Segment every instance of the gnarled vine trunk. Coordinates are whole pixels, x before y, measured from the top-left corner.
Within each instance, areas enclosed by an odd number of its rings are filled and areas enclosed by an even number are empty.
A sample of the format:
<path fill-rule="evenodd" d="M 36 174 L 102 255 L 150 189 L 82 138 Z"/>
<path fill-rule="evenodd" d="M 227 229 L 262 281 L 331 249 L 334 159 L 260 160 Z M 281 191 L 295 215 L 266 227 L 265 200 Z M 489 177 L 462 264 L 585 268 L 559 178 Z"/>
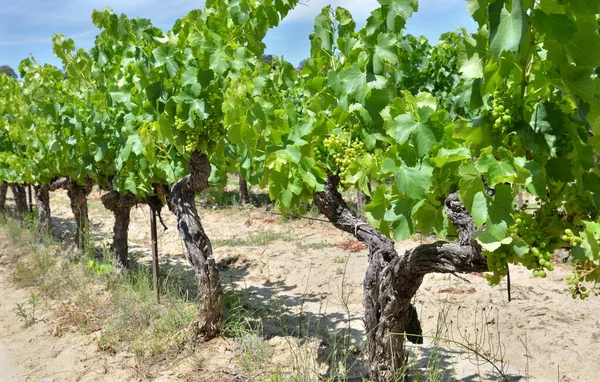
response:
<path fill-rule="evenodd" d="M 36 238 L 38 242 L 43 242 L 44 238 L 48 234 L 50 227 L 51 220 L 50 199 L 49 190 L 50 192 L 50 185 L 40 185 L 34 187 L 35 192 L 34 192 L 37 208 L 37 222 L 35 232 L 36 230 Z"/>
<path fill-rule="evenodd" d="M 248 204 L 250 200 L 249 195 L 247 182 L 244 177 L 240 174 L 238 174 L 239 182 L 238 196 L 241 204 L 244 205 Z"/>
<path fill-rule="evenodd" d="M 130 220 L 130 216 L 131 208 L 138 202 L 138 198 L 130 192 L 122 196 L 118 191 L 111 190 L 100 198 L 104 206 L 113 213 L 115 220 L 113 228 L 113 241 L 111 245 L 111 249 L 119 261 L 124 267 L 128 267 L 129 263 L 128 256 L 128 231 Z"/>
<path fill-rule="evenodd" d="M 177 216 L 178 229 L 188 252 L 188 261 L 194 267 L 198 293 L 198 319 L 195 325 L 195 340 L 208 340 L 218 335 L 223 316 L 223 309 L 222 292 L 219 274 L 213 254 L 211 243 L 202 226 L 195 204 L 195 195 L 207 187 L 211 169 L 207 156 L 193 151 L 188 168 L 190 174 L 177 181 L 171 188 L 167 197 L 168 208 Z"/>
<path fill-rule="evenodd" d="M 88 235 L 88 229 L 89 221 L 88 214 L 87 197 L 91 192 L 93 184 L 91 179 L 87 179 L 85 185 L 79 185 L 72 179 L 68 177 L 63 177 L 52 182 L 49 186 L 49 191 L 54 191 L 60 188 L 67 190 L 67 194 L 70 200 L 70 206 L 76 223 L 75 244 L 80 250 L 84 249 Z"/>
<path fill-rule="evenodd" d="M 7 194 L 8 186 L 7 184 L 0 184 L 0 212 L 6 211 L 5 210 L 6 198 Z"/>
<path fill-rule="evenodd" d="M 74 215 L 76 226 L 75 243 L 78 248 L 83 250 L 85 248 L 89 233 L 89 224 L 88 211 L 87 198 L 92 189 L 91 181 L 85 186 L 77 185 L 73 180 L 67 190 L 67 194 L 70 200 L 71 209 Z"/>
<path fill-rule="evenodd" d="M 402 379 L 406 357 L 404 346 L 405 336 L 412 342 L 422 343 L 422 332 L 417 313 L 411 302 L 422 282 L 425 274 L 435 272 L 444 273 L 479 272 L 487 270 L 487 262 L 479 247 L 471 237 L 476 229 L 471 217 L 460 202 L 456 193 L 450 195 L 445 202 L 446 213 L 456 226 L 459 233 L 459 243 L 438 242 L 420 245 L 400 255 L 395 251 L 393 242 L 367 223 L 355 217 L 350 210 L 337 189 L 339 177 L 330 175 L 324 191 L 315 193 L 314 202 L 319 209 L 337 228 L 350 233 L 369 247 L 368 266 L 363 285 L 363 302 L 365 310 L 365 328 L 367 335 L 367 355 L 372 379 L 377 382 Z"/>
<path fill-rule="evenodd" d="M 27 200 L 27 196 L 26 191 L 24 186 L 15 184 L 11 184 L 11 191 L 12 191 L 16 206 L 16 212 L 20 219 L 22 219 L 24 214 L 28 212 Z"/>

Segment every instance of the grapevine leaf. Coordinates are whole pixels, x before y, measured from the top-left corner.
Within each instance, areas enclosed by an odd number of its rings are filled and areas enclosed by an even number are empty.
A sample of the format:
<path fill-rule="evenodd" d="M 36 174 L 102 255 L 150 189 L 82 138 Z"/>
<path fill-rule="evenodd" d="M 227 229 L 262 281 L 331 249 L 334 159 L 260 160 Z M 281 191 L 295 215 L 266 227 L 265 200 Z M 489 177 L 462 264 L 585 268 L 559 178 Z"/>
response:
<path fill-rule="evenodd" d="M 168 140 L 171 144 L 175 144 L 172 129 L 172 124 L 165 116 L 161 115 L 159 121 L 159 131 L 163 138 Z"/>
<path fill-rule="evenodd" d="M 512 247 L 514 252 L 518 257 L 522 257 L 529 252 L 530 247 L 529 246 L 524 240 L 517 236 L 515 236 L 514 238 L 513 236 Z"/>
<path fill-rule="evenodd" d="M 466 78 L 483 78 L 485 61 L 487 56 L 486 43 L 483 36 L 475 35 L 476 36 L 467 37 L 460 41 L 458 51 L 458 58 L 460 66 L 460 71 Z"/>
<path fill-rule="evenodd" d="M 425 198 L 433 182 L 432 176 L 433 168 L 426 163 L 421 163 L 420 165 L 415 167 L 401 166 L 394 171 L 396 182 L 398 189 L 410 199 L 420 200 Z"/>
<path fill-rule="evenodd" d="M 437 156 L 432 158 L 432 161 L 435 163 L 436 167 L 441 167 L 448 163 L 457 162 L 462 162 L 463 160 L 472 158 L 471 152 L 468 148 L 464 147 L 457 147 L 459 148 L 449 149 L 443 148 L 438 151 Z"/>
<path fill-rule="evenodd" d="M 394 239 L 398 241 L 404 240 L 409 237 L 412 233 L 411 204 L 405 199 L 397 199 L 391 202 L 390 208 L 386 212 L 384 216 L 386 221 L 391 222 L 391 226 Z"/>
<path fill-rule="evenodd" d="M 516 166 L 515 159 L 511 152 L 502 147 L 498 148 L 499 161 L 492 153 L 492 147 L 488 147 L 487 149 L 483 150 L 479 158 L 476 163 L 477 170 L 485 175 L 489 185 L 493 186 L 497 184 L 508 182 L 509 183 L 525 183 L 525 181 L 529 175 L 525 170 Z"/>
<path fill-rule="evenodd" d="M 371 201 L 365 208 L 366 215 L 369 221 L 373 226 L 381 231 L 384 235 L 389 236 L 389 227 L 385 217 L 388 210 L 388 204 L 386 196 L 387 188 L 385 185 L 381 185 L 375 189 L 372 194 Z"/>
<path fill-rule="evenodd" d="M 352 95 L 358 102 L 363 103 L 368 92 L 367 81 L 366 73 L 361 70 L 360 65 L 356 63 L 349 68 L 343 70 L 340 75 L 342 79 L 341 86 L 342 84 L 342 89 L 345 94 Z"/>
<path fill-rule="evenodd" d="M 497 1 L 489 5 L 488 9 L 489 13 L 490 31 L 489 42 L 490 40 L 490 52 L 494 57 L 499 58 L 504 51 L 509 51 L 514 53 L 518 52 L 519 46 L 524 36 L 526 29 L 526 16 L 522 8 L 521 0 L 513 0 L 510 14 L 504 6 L 504 1 Z"/>
<path fill-rule="evenodd" d="M 493 252 L 501 247 L 501 242 L 493 235 L 487 231 L 482 231 L 474 234 L 473 236 L 485 251 Z"/>
<path fill-rule="evenodd" d="M 485 223 L 488 217 L 487 198 L 483 192 L 479 191 L 474 195 L 471 212 L 475 224 L 480 227 Z"/>
<path fill-rule="evenodd" d="M 177 48 L 169 45 L 157 47 L 152 53 L 156 61 L 156 66 L 166 66 L 167 72 L 172 79 L 177 73 L 179 69 L 179 66 L 175 57 L 175 53 L 177 52 Z"/>
<path fill-rule="evenodd" d="M 513 220 L 510 214 L 513 208 L 514 197 L 510 186 L 505 184 L 501 184 L 496 187 L 494 196 L 488 204 L 488 219 L 486 223 L 486 230 L 495 237 L 500 240 L 504 239 L 508 233 L 508 227 L 512 222 Z"/>
<path fill-rule="evenodd" d="M 585 101 L 592 104 L 594 97 L 594 81 L 592 81 L 592 70 L 584 67 L 578 67 L 571 65 L 561 65 L 558 75 L 549 76 L 549 79 L 558 87 L 564 90 L 573 97 L 578 96 Z"/>
<path fill-rule="evenodd" d="M 543 167 L 537 162 L 531 161 L 527 161 L 523 167 L 527 169 L 531 174 L 531 182 L 528 183 L 526 187 L 528 192 L 537 197 L 542 197 L 546 195 L 546 188 L 545 175 Z"/>
<path fill-rule="evenodd" d="M 468 0 L 467 5 L 467 9 L 475 21 L 481 26 L 485 24 L 487 20 L 487 10 L 488 4 L 493 0 Z"/>
<path fill-rule="evenodd" d="M 315 18 L 313 31 L 310 35 L 311 45 L 311 56 L 318 56 L 320 50 L 324 50 L 326 52 L 331 52 L 334 39 L 332 21 L 330 17 L 331 7 L 329 6 L 323 8 L 320 14 Z"/>
<path fill-rule="evenodd" d="M 417 220 L 418 224 L 418 229 L 422 232 L 430 232 L 434 233 L 439 237 L 445 237 L 447 234 L 447 218 L 442 209 L 428 201 L 425 201 L 416 212 L 413 212 L 413 220 Z"/>
<path fill-rule="evenodd" d="M 398 61 L 398 57 L 396 51 L 397 39 L 395 35 L 390 33 L 380 34 L 377 39 L 377 43 L 373 56 L 373 74 L 384 74 L 384 65 L 386 62 L 391 65 L 395 65 Z"/>
<path fill-rule="evenodd" d="M 472 211 L 473 207 L 473 202 L 475 195 L 479 192 L 486 192 L 480 175 L 472 161 L 467 161 L 460 166 L 458 172 L 461 178 L 459 182 L 459 195 L 468 211 Z"/>

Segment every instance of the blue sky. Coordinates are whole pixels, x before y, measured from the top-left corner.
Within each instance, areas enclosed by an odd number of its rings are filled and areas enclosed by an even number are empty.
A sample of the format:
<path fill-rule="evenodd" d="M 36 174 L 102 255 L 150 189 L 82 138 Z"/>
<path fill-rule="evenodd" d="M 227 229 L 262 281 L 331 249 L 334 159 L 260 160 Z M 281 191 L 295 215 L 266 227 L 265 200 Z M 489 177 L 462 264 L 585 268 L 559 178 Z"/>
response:
<path fill-rule="evenodd" d="M 174 21 L 188 13 L 191 9 L 203 7 L 204 1 L 198 0 L 15 0 L 3 0 L 0 10 L 0 65 L 9 65 L 17 72 L 19 62 L 31 54 L 41 63 L 49 63 L 60 66 L 60 61 L 53 56 L 51 45 L 52 34 L 63 34 L 74 39 L 77 47 L 90 48 L 98 31 L 91 21 L 91 13 L 93 9 L 111 8 L 117 13 L 124 13 L 132 18 L 138 16 L 151 19 L 154 25 L 166 31 L 173 25 Z M 295 65 L 308 56 L 310 47 L 308 36 L 311 31 L 314 18 L 325 5 L 342 6 L 350 10 L 359 26 L 363 25 L 370 12 L 378 6 L 377 0 L 303 0 L 300 4 L 292 11 L 279 27 L 270 31 L 266 38 L 267 54 L 283 55 L 285 59 Z M 419 13 L 414 14 L 407 24 L 408 32 L 415 35 L 425 35 L 431 42 L 436 42 L 441 33 L 454 30 L 458 27 L 463 26 L 473 33 L 477 27 L 466 10 L 466 0 L 419 0 Z"/>

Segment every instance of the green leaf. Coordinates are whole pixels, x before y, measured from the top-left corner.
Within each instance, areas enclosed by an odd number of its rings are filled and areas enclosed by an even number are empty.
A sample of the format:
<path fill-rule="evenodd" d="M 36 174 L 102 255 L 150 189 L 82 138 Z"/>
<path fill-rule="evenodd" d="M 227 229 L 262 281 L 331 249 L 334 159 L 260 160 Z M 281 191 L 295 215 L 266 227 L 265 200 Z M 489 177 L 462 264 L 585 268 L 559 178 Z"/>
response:
<path fill-rule="evenodd" d="M 532 161 L 527 161 L 524 166 L 531 174 L 531 181 L 527 185 L 527 191 L 533 195 L 540 198 L 546 196 L 546 190 L 545 173 L 543 167 L 539 163 Z"/>
<path fill-rule="evenodd" d="M 408 198 L 415 200 L 420 200 L 426 197 L 433 183 L 432 175 L 433 173 L 433 168 L 426 163 L 422 163 L 419 165 L 414 167 L 410 167 L 403 165 L 393 171 L 396 179 L 396 183 L 399 190 Z"/>
<path fill-rule="evenodd" d="M 161 115 L 159 121 L 159 131 L 162 136 L 162 138 L 168 140 L 171 144 L 175 144 L 173 134 L 171 121 L 163 115 Z"/>
<path fill-rule="evenodd" d="M 467 161 L 460 166 L 458 172 L 460 177 L 459 186 L 459 195 L 468 211 L 472 211 L 473 207 L 473 201 L 477 193 L 482 192 L 486 192 L 480 175 L 472 161 Z"/>
<path fill-rule="evenodd" d="M 475 195 L 473 199 L 472 207 L 471 212 L 473 219 L 474 223 L 479 227 L 480 227 L 487 221 L 488 215 L 487 200 L 486 196 L 484 192 L 479 191 Z"/>
<path fill-rule="evenodd" d="M 459 42 L 458 53 L 458 59 L 460 67 L 460 72 L 467 78 L 483 78 L 484 74 L 484 67 L 487 56 L 486 44 L 485 37 L 480 35 L 473 35 L 475 36 L 470 36 L 463 39 Z"/>
<path fill-rule="evenodd" d="M 380 34 L 377 38 L 377 43 L 373 56 L 373 70 L 374 74 L 384 74 L 384 67 L 385 63 L 392 65 L 396 65 L 398 61 L 398 57 L 396 49 L 397 43 L 397 39 L 395 35 L 390 33 L 386 33 L 384 34 Z"/>
<path fill-rule="evenodd" d="M 154 57 L 156 61 L 155 66 L 159 67 L 164 65 L 166 68 L 168 73 L 171 78 L 175 77 L 179 69 L 175 55 L 177 51 L 177 48 L 169 45 L 165 45 L 157 48 L 152 52 Z"/>
<path fill-rule="evenodd" d="M 429 123 L 429 118 L 433 111 L 428 107 L 418 109 L 418 114 L 408 113 L 396 116 L 392 121 L 385 116 L 385 128 L 389 135 L 393 137 L 398 144 L 405 144 L 411 136 L 414 143 L 419 157 L 423 157 L 427 155 L 435 144 L 441 140 L 443 135 L 443 131 L 439 126 Z"/>
<path fill-rule="evenodd" d="M 315 18 L 313 31 L 310 35 L 311 45 L 311 56 L 320 56 L 320 50 L 331 53 L 334 39 L 332 21 L 330 17 L 331 7 L 328 6 L 323 8 L 320 14 Z"/>
<path fill-rule="evenodd" d="M 137 189 L 136 185 L 135 176 L 134 174 L 129 174 L 125 181 L 125 188 L 126 190 L 131 192 L 135 195 L 137 195 Z"/>
<path fill-rule="evenodd" d="M 529 175 L 525 170 L 516 165 L 513 153 L 503 147 L 499 147 L 497 151 L 500 160 L 496 159 L 492 152 L 492 146 L 482 151 L 482 152 L 476 163 L 477 170 L 481 173 L 484 173 L 487 181 L 491 187 L 501 183 L 519 183 L 524 184 Z"/>
<path fill-rule="evenodd" d="M 389 236 L 389 226 L 385 217 L 388 210 L 388 204 L 386 196 L 387 188 L 385 185 L 381 185 L 375 189 L 372 194 L 371 201 L 365 208 L 366 215 L 369 221 L 375 228 L 380 230 L 384 235 Z"/>
<path fill-rule="evenodd" d="M 511 13 L 506 9 L 503 1 L 497 1 L 489 5 L 488 12 L 489 10 L 490 35 L 489 39 L 490 43 L 490 53 L 498 59 L 504 51 L 509 51 L 514 53 L 518 52 L 520 44 L 525 34 L 526 28 L 526 16 L 522 8 L 521 0 L 512 0 Z"/>
<path fill-rule="evenodd" d="M 473 236 L 485 251 L 493 252 L 501 247 L 502 243 L 493 235 L 487 231 L 482 231 L 474 234 Z"/>
<path fill-rule="evenodd" d="M 393 238 L 398 241 L 407 239 L 412 233 L 413 229 L 411 217 L 411 211 L 412 209 L 410 203 L 404 199 L 397 199 L 392 202 L 390 208 L 385 214 L 385 220 L 390 222 Z"/>
<path fill-rule="evenodd" d="M 472 155 L 469 149 L 465 147 L 459 147 L 454 149 L 449 149 L 443 148 L 438 151 L 437 156 L 433 157 L 432 160 L 435 163 L 436 167 L 441 167 L 447 163 L 458 162 L 468 159 L 472 158 Z"/>
<path fill-rule="evenodd" d="M 368 90 L 366 78 L 366 73 L 362 71 L 358 63 L 355 63 L 350 67 L 341 71 L 340 73 L 342 89 L 344 93 L 353 96 L 359 103 L 364 103 Z"/>
<path fill-rule="evenodd" d="M 486 224 L 486 230 L 500 240 L 504 239 L 508 233 L 508 226 L 512 224 L 513 220 L 510 214 L 513 209 L 514 196 L 509 185 L 501 184 L 495 188 L 494 197 L 488 203 L 488 218 Z"/>
<path fill-rule="evenodd" d="M 513 236 L 512 247 L 514 252 L 518 257 L 522 257 L 529 252 L 530 247 L 529 246 L 526 242 L 516 235 L 514 238 Z"/>
<path fill-rule="evenodd" d="M 592 76 L 593 72 L 590 68 L 578 67 L 569 64 L 560 66 L 559 74 L 554 76 L 550 75 L 548 77 L 554 85 L 565 91 L 574 98 L 578 96 L 588 103 L 592 103 L 594 100 L 594 81 L 592 81 Z"/>

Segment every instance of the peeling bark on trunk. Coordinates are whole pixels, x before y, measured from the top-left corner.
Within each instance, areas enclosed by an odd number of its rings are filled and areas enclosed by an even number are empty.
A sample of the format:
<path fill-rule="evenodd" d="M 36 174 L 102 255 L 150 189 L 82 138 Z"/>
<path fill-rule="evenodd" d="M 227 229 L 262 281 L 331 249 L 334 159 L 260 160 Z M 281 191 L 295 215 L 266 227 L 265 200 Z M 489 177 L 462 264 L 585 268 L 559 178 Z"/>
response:
<path fill-rule="evenodd" d="M 4 212 L 5 210 L 6 198 L 7 194 L 8 186 L 7 184 L 0 184 L 0 212 Z"/>
<path fill-rule="evenodd" d="M 51 187 L 47 185 L 34 186 L 35 192 L 35 197 L 37 208 L 37 214 L 36 237 L 37 241 L 41 243 L 49 232 L 51 221 L 50 198 L 49 192 Z"/>
<path fill-rule="evenodd" d="M 194 340 L 199 341 L 208 340 L 218 335 L 223 316 L 223 309 L 222 292 L 219 274 L 213 255 L 211 243 L 202 226 L 195 204 L 195 194 L 207 187 L 211 169 L 208 159 L 204 154 L 193 152 L 187 169 L 192 173 L 177 181 L 171 188 L 167 198 L 169 209 L 177 216 L 178 229 L 187 249 L 189 263 L 194 267 L 198 291 L 198 320 L 195 324 Z"/>
<path fill-rule="evenodd" d="M 137 197 L 130 193 L 123 195 L 116 191 L 111 191 L 101 197 L 101 200 L 105 208 L 113 212 L 115 220 L 113 228 L 113 241 L 111 245 L 111 249 L 119 261 L 124 267 L 128 267 L 129 263 L 128 256 L 128 231 L 130 220 L 130 215 L 131 209 L 138 201 Z"/>
<path fill-rule="evenodd" d="M 325 190 L 314 194 L 314 203 L 325 216 L 338 228 L 353 235 L 369 247 L 369 263 L 363 286 L 363 302 L 365 310 L 365 329 L 367 333 L 367 351 L 371 377 L 375 382 L 402 379 L 407 355 L 404 348 L 405 336 L 412 342 L 422 343 L 421 328 L 416 309 L 410 303 L 422 282 L 425 274 L 435 272 L 443 273 L 480 272 L 487 270 L 487 262 L 478 245 L 471 238 L 476 229 L 471 217 L 467 212 L 455 193 L 450 195 L 445 203 L 446 213 L 456 226 L 459 234 L 459 243 L 438 242 L 431 244 L 424 244 L 411 249 L 400 255 L 394 250 L 394 242 L 362 220 L 356 218 L 351 212 L 337 189 L 339 177 L 329 175 Z"/>
<path fill-rule="evenodd" d="M 21 185 L 11 184 L 11 190 L 13 194 L 16 206 L 16 212 L 20 219 L 22 220 L 24 214 L 28 213 L 27 200 L 27 196 L 25 188 Z"/>
<path fill-rule="evenodd" d="M 76 223 L 75 244 L 80 250 L 85 249 L 86 241 L 88 238 L 88 230 L 89 222 L 88 213 L 87 196 L 91 193 L 92 187 L 91 181 L 88 181 L 86 185 L 82 186 L 77 184 L 71 179 L 66 186 L 67 190 L 67 194 L 70 200 L 70 206 Z"/>
<path fill-rule="evenodd" d="M 244 205 L 248 204 L 250 200 L 249 195 L 247 181 L 243 178 L 241 174 L 238 174 L 239 182 L 238 196 L 241 204 Z"/>

